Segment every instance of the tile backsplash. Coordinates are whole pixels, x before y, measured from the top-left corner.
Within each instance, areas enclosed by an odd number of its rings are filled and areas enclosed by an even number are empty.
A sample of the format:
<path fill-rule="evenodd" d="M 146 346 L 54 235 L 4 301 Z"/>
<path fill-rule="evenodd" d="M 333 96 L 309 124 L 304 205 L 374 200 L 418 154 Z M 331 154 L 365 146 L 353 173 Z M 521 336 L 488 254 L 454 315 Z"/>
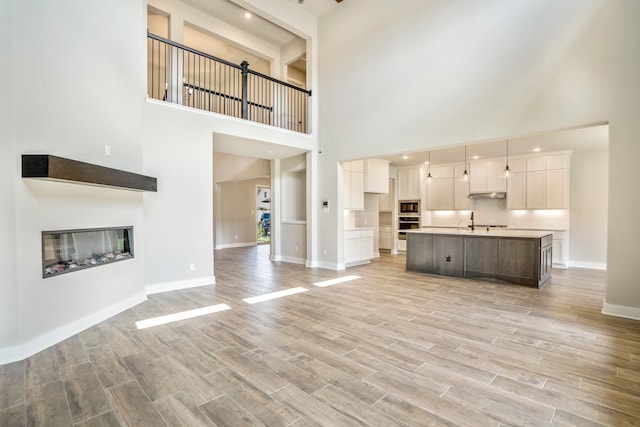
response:
<path fill-rule="evenodd" d="M 473 206 L 475 224 L 500 225 L 505 225 L 512 228 L 556 230 L 569 230 L 569 210 L 506 210 L 506 201 L 502 199 L 474 199 Z M 468 226 L 470 222 L 470 211 L 422 211 L 422 226 Z"/>

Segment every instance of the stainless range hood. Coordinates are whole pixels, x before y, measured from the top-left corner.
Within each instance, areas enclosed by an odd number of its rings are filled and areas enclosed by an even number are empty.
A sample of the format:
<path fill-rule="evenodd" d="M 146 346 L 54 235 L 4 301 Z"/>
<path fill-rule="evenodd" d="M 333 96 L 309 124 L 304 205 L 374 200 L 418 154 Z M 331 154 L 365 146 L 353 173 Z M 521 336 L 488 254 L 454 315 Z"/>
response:
<path fill-rule="evenodd" d="M 505 199 L 506 197 L 506 192 L 479 192 L 477 193 L 470 193 L 468 196 L 469 199 Z"/>

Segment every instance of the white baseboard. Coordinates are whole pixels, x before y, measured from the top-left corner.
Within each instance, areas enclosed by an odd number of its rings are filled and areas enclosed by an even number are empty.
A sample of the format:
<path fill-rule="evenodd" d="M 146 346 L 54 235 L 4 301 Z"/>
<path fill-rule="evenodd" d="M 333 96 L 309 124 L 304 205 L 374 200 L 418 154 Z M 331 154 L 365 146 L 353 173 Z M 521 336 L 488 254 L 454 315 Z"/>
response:
<path fill-rule="evenodd" d="M 282 261 L 292 263 L 305 265 L 306 261 L 306 259 L 302 258 L 286 256 L 281 256 L 280 259 Z"/>
<path fill-rule="evenodd" d="M 25 359 L 39 352 L 79 333 L 93 326 L 141 303 L 147 300 L 146 292 L 139 292 L 131 297 L 82 318 L 33 338 L 21 345 L 0 349 L 0 365 Z"/>
<path fill-rule="evenodd" d="M 640 308 L 636 307 L 624 306 L 619 305 L 611 304 L 604 302 L 602 310 L 602 314 L 630 319 L 635 320 L 640 320 Z"/>
<path fill-rule="evenodd" d="M 322 261 L 318 261 L 317 263 L 317 267 L 320 268 L 332 270 L 343 270 L 345 269 L 344 264 L 339 264 L 328 262 Z"/>
<path fill-rule="evenodd" d="M 220 249 L 233 248 L 242 247 L 257 246 L 257 242 L 242 242 L 238 243 L 228 243 L 216 245 L 215 248 L 216 250 Z"/>
<path fill-rule="evenodd" d="M 375 251 L 373 256 L 374 258 L 378 258 L 380 257 L 380 253 L 378 250 L 376 253 Z"/>
<path fill-rule="evenodd" d="M 318 262 L 316 261 L 307 260 L 305 263 L 305 267 L 310 268 L 314 268 L 318 267 Z"/>
<path fill-rule="evenodd" d="M 215 276 L 207 276 L 204 277 L 186 280 L 169 282 L 159 283 L 158 284 L 146 285 L 145 288 L 147 295 L 183 289 L 204 286 L 211 285 L 215 284 Z"/>
<path fill-rule="evenodd" d="M 569 261 L 567 265 L 570 268 L 583 268 L 588 269 L 603 270 L 607 270 L 607 264 L 605 263 L 583 262 L 579 261 Z"/>

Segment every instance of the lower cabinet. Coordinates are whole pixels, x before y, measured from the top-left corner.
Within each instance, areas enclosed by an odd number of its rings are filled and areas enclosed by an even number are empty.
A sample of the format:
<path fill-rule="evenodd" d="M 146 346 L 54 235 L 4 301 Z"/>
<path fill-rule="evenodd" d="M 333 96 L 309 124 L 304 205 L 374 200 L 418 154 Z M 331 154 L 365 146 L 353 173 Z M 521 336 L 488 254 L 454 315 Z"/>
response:
<path fill-rule="evenodd" d="M 374 257 L 373 229 L 360 229 L 356 230 L 344 230 L 344 253 L 345 265 L 348 266 L 360 264 L 369 262 Z"/>
<path fill-rule="evenodd" d="M 413 233 L 407 233 L 406 270 L 456 277 L 488 279 L 493 281 L 540 287 L 551 277 L 553 250 L 551 234 L 540 238 L 483 237 Z"/>
<path fill-rule="evenodd" d="M 408 249 L 406 255 L 406 262 L 407 270 L 457 277 L 464 277 L 464 238 L 455 236 L 444 236 L 414 233 L 407 233 L 407 243 Z"/>
<path fill-rule="evenodd" d="M 567 264 L 569 248 L 569 233 L 565 231 L 553 231 L 553 266 L 561 268 L 566 268 Z"/>
<path fill-rule="evenodd" d="M 391 226 L 379 226 L 379 249 L 391 250 L 393 243 L 393 235 Z"/>
<path fill-rule="evenodd" d="M 464 277 L 464 268 L 465 264 L 464 255 L 464 237 L 460 236 L 434 236 L 433 248 L 434 254 L 434 273 L 454 277 Z"/>

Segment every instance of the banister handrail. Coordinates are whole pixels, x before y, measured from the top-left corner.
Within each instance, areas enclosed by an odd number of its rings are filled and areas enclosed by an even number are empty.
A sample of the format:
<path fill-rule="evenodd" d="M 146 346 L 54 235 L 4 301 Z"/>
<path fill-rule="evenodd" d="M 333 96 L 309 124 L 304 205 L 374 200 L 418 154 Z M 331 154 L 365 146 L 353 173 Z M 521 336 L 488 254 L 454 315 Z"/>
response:
<path fill-rule="evenodd" d="M 263 78 L 301 92 L 303 92 L 310 96 L 312 95 L 311 90 L 303 89 L 284 81 L 282 81 L 272 77 L 250 69 L 245 69 L 241 66 L 217 57 L 181 44 L 154 34 L 148 31 L 147 33 L 149 38 L 162 42 L 174 47 L 179 48 L 192 53 L 237 69 L 241 71 L 245 71 L 258 77 Z"/>
<path fill-rule="evenodd" d="M 253 70 L 249 70 L 249 63 L 244 61 L 239 65 L 154 34 L 147 31 L 148 47 L 148 93 L 151 98 L 282 128 L 305 133 L 309 133 L 309 101 L 312 92 Z"/>

